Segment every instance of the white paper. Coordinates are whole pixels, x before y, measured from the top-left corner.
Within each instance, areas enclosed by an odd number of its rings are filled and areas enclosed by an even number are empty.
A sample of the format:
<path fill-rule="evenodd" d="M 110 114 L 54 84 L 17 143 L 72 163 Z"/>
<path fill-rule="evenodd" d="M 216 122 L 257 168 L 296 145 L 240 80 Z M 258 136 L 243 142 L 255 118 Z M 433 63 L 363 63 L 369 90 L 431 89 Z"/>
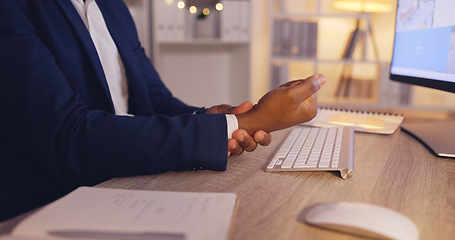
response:
<path fill-rule="evenodd" d="M 236 195 L 232 193 L 206 193 L 172 192 L 114 189 L 81 187 L 46 207 L 23 221 L 13 230 L 13 235 L 19 236 L 50 237 L 46 232 L 56 230 L 77 230 L 114 232 L 115 231 L 136 232 L 183 233 L 186 240 L 219 239 L 227 239 L 236 203 Z"/>

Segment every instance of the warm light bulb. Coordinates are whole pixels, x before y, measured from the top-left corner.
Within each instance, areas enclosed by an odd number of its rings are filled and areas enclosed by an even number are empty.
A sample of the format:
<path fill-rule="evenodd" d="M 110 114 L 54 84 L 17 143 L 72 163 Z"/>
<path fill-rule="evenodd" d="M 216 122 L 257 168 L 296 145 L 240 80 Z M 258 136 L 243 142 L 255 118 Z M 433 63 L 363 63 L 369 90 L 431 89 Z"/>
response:
<path fill-rule="evenodd" d="M 215 7 L 215 9 L 219 11 L 223 10 L 224 7 L 222 3 L 217 3 Z"/>
<path fill-rule="evenodd" d="M 195 14 L 197 11 L 197 7 L 193 6 L 192 5 L 189 9 L 189 12 L 193 14 Z"/>
<path fill-rule="evenodd" d="M 207 16 L 208 15 L 210 14 L 210 10 L 208 8 L 204 8 L 202 12 L 203 14 Z"/>
<path fill-rule="evenodd" d="M 173 0 L 165 0 L 165 3 L 169 5 L 173 3 Z"/>
<path fill-rule="evenodd" d="M 177 6 L 179 9 L 183 9 L 185 6 L 185 2 L 183 1 L 179 1 L 177 4 Z"/>

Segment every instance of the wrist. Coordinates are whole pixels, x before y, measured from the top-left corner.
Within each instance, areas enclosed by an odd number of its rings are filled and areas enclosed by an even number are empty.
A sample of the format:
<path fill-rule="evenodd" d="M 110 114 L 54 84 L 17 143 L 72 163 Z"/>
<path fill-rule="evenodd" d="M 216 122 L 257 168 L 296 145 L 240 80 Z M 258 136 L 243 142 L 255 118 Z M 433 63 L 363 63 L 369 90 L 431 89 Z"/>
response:
<path fill-rule="evenodd" d="M 282 122 L 282 119 L 286 119 L 287 117 L 283 115 L 276 115 L 269 111 L 265 111 L 265 109 L 254 106 L 256 107 L 251 110 L 239 115 L 237 115 L 238 125 L 240 129 L 245 129 L 251 136 L 259 130 L 263 130 L 270 133 L 271 132 L 289 127 L 298 124 L 291 121 L 291 120 Z"/>
<path fill-rule="evenodd" d="M 247 133 L 252 137 L 254 133 L 259 130 L 264 130 L 268 132 L 269 132 L 269 130 L 265 123 L 261 120 L 261 118 L 258 113 L 255 113 L 254 111 L 250 111 L 236 116 L 238 121 L 238 125 L 239 129 L 243 129 L 247 131 Z"/>

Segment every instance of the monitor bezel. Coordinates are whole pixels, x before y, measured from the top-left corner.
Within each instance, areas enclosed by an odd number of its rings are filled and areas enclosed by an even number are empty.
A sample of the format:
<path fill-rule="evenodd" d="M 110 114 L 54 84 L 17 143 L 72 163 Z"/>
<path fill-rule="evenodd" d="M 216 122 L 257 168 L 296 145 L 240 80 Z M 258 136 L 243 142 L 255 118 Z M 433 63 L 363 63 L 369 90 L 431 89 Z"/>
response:
<path fill-rule="evenodd" d="M 435 89 L 448 92 L 455 93 L 455 84 L 454 82 L 438 80 L 427 78 L 422 78 L 404 75 L 394 74 L 390 72 L 389 78 L 394 81 L 416 85 L 429 88 Z"/>

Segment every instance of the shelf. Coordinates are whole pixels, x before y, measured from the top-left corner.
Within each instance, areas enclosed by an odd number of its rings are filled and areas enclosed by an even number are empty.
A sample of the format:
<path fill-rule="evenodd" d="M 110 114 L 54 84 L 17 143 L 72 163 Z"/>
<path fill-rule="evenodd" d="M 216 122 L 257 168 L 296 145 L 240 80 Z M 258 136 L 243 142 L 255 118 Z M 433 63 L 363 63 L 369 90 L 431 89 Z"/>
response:
<path fill-rule="evenodd" d="M 327 63 L 337 64 L 346 63 L 351 63 L 353 64 L 357 63 L 380 64 L 390 64 L 387 62 L 376 60 L 360 60 L 352 59 L 354 60 L 338 59 L 319 59 L 315 60 L 315 58 L 311 58 L 293 57 L 273 57 L 272 63 L 289 62 L 313 62 L 317 61 L 317 62 L 322 64 Z"/>
<path fill-rule="evenodd" d="M 249 41 L 229 41 L 218 39 L 194 39 L 194 40 L 174 41 L 165 41 L 157 42 L 157 44 L 162 45 L 242 45 L 249 44 Z"/>
<path fill-rule="evenodd" d="M 187 104 L 197 106 L 209 106 L 221 104 L 237 105 L 250 98 L 250 1 L 225 1 L 223 10 L 219 12 L 214 9 L 204 18 L 196 18 L 203 12 L 191 13 L 186 9 L 177 9 L 177 1 L 153 0 L 151 11 L 153 52 L 153 63 L 162 80 L 174 95 Z M 211 7 L 205 5 L 208 1 L 195 1 L 198 11 L 202 11 L 203 7 Z"/>
<path fill-rule="evenodd" d="M 325 86 L 318 94 L 319 103 L 335 104 L 339 103 L 347 104 L 361 102 L 367 105 L 380 103 L 380 85 L 381 79 L 386 77 L 385 67 L 388 63 L 379 59 L 375 51 L 370 32 L 371 18 L 369 14 L 362 13 L 340 12 L 327 7 L 330 3 L 326 1 L 312 0 L 305 3 L 284 1 L 284 5 L 299 5 L 301 9 L 292 9 L 293 12 L 278 12 L 276 7 L 280 0 L 270 0 L 270 16 L 269 20 L 271 41 L 270 46 L 270 87 L 274 88 L 290 80 L 302 78 L 318 73 L 323 73 L 330 79 L 330 83 Z M 305 4 L 314 7 L 314 11 L 306 12 Z M 356 31 L 357 35 L 352 35 L 357 26 L 360 30 Z M 355 36 L 354 41 L 350 41 L 351 36 Z"/>
<path fill-rule="evenodd" d="M 356 19 L 363 18 L 369 18 L 369 14 L 355 13 L 274 13 L 273 12 L 272 17 L 276 19 L 287 19 L 308 18 L 352 18 Z"/>

